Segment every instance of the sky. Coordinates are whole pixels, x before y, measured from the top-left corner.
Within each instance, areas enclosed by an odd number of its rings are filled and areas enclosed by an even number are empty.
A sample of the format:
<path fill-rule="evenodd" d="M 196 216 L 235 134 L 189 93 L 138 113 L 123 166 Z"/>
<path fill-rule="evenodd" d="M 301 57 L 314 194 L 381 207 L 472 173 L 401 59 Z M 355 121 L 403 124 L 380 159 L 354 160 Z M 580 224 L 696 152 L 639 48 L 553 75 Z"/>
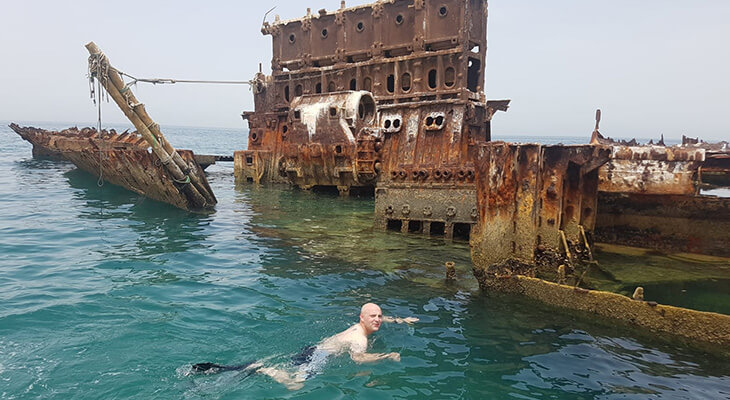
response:
<path fill-rule="evenodd" d="M 727 118 L 730 110 L 730 22 L 730 1 L 726 0 L 590 0 L 490 0 L 485 90 L 488 99 L 512 99 L 510 111 L 496 114 L 492 123 L 493 136 L 588 136 L 593 129 L 596 108 L 602 109 L 601 131 L 605 136 L 679 139 L 683 134 L 712 141 L 730 140 Z M 95 126 L 98 113 L 89 96 L 86 42 L 95 41 L 117 69 L 138 77 L 213 80 L 250 80 L 262 64 L 264 72 L 270 73 L 271 37 L 259 33 L 264 14 L 271 8 L 285 20 L 306 15 L 306 8 L 335 10 L 340 0 L 252 2 L 246 1 L 96 1 L 3 0 L 0 13 L 0 121 L 43 121 Z M 135 93 L 155 121 L 163 125 L 244 128 L 240 112 L 253 109 L 253 97 L 247 85 L 156 85 L 138 84 Z M 114 103 L 103 103 L 102 123 L 127 123 Z M 347 7 L 369 3 L 349 0 Z"/>

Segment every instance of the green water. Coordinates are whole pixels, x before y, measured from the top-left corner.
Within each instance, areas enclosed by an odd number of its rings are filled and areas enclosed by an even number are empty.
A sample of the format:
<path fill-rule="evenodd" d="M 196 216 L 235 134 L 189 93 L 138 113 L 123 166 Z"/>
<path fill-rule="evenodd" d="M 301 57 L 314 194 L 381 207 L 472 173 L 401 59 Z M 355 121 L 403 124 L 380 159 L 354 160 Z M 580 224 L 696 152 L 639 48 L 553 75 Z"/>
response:
<path fill-rule="evenodd" d="M 51 399 L 180 398 L 191 399 L 292 398 L 577 399 L 718 399 L 730 397 L 730 364 L 726 359 L 620 327 L 566 314 L 521 299 L 480 293 L 472 276 L 468 245 L 372 230 L 372 200 L 334 196 L 274 187 L 234 186 L 231 164 L 210 166 L 209 180 L 220 202 L 214 213 L 203 215 L 187 213 L 108 185 L 98 187 L 95 179 L 65 163 L 32 160 L 29 146 L 2 124 L 0 128 L 0 390 L 0 399 Z M 360 305 L 368 300 L 380 303 L 386 314 L 421 318 L 415 326 L 386 325 L 373 337 L 372 352 L 401 351 L 403 361 L 358 365 L 345 357 L 335 358 L 300 391 L 292 392 L 266 377 L 232 372 L 215 375 L 189 375 L 190 363 L 206 361 L 234 363 L 258 359 L 280 366 L 302 348 L 355 323 Z M 243 147 L 246 132 L 167 128 L 171 142 L 204 153 L 230 153 L 230 146 Z M 443 281 L 443 262 L 455 261 L 460 279 L 452 285 Z"/>

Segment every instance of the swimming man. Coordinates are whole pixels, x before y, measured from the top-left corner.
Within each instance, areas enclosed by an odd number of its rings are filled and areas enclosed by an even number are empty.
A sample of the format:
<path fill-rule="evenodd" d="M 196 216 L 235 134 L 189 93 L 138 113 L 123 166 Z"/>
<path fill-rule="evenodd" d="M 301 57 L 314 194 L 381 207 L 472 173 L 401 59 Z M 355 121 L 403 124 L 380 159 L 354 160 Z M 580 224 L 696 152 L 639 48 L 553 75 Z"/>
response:
<path fill-rule="evenodd" d="M 270 367 L 265 367 L 260 363 L 252 363 L 236 367 L 229 367 L 207 363 L 194 365 L 192 369 L 196 371 L 221 370 L 247 370 L 267 375 L 292 390 L 301 389 L 304 381 L 320 371 L 329 357 L 348 352 L 353 361 L 360 363 L 365 363 L 388 359 L 398 362 L 400 361 L 400 354 L 396 352 L 386 353 L 367 353 L 368 337 L 378 331 L 383 322 L 393 323 L 406 323 L 410 324 L 419 321 L 416 317 L 398 318 L 383 316 L 380 307 L 373 303 L 367 303 L 361 307 L 360 321 L 344 331 L 324 339 L 315 346 L 306 347 L 302 352 L 292 358 L 293 364 L 299 368 L 293 375 L 283 370 Z"/>

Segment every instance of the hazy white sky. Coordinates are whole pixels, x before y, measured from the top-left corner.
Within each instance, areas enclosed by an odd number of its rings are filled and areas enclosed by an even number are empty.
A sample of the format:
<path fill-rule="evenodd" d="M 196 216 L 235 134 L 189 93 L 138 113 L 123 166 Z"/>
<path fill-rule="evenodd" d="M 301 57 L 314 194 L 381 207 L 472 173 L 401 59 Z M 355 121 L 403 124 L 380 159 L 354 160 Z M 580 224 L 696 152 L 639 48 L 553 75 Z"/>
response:
<path fill-rule="evenodd" d="M 730 108 L 730 21 L 730 0 L 551 0 L 490 0 L 489 5 L 486 93 L 489 99 L 512 98 L 512 106 L 508 113 L 498 113 L 493 122 L 493 136 L 510 135 L 587 135 L 592 131 L 595 108 L 603 109 L 602 132 L 610 136 L 652 138 L 662 133 L 669 138 L 679 138 L 683 134 L 714 140 L 730 140 L 727 121 Z M 242 1 L 137 1 L 109 2 L 82 0 L 73 2 L 26 0 L 0 4 L 0 120 L 67 122 L 71 125 L 95 124 L 97 111 L 90 100 L 86 70 L 88 54 L 83 44 L 95 40 L 118 69 L 139 77 L 165 77 L 183 79 L 249 80 L 263 63 L 264 71 L 270 71 L 271 39 L 259 33 L 263 14 L 271 7 L 285 19 L 305 16 L 306 7 L 336 9 L 340 0 L 254 2 Z M 247 86 L 181 85 L 138 85 L 136 93 L 154 119 L 164 125 L 243 127 L 240 111 L 253 109 L 252 96 Z M 103 119 L 107 122 L 127 122 L 115 104 L 104 104 Z M 361 5 L 368 1 L 348 1 L 347 6 Z"/>

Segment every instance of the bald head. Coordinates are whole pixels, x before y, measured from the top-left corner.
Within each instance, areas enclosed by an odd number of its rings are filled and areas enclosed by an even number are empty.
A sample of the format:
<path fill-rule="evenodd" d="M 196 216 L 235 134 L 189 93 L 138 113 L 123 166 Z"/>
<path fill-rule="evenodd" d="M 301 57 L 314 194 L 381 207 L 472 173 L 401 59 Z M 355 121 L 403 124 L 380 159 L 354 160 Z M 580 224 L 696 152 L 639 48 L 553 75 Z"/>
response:
<path fill-rule="evenodd" d="M 361 307 L 360 319 L 360 323 L 366 335 L 368 335 L 378 330 L 382 322 L 382 312 L 379 306 L 373 303 L 367 303 Z"/>
<path fill-rule="evenodd" d="M 361 307 L 361 311 L 360 316 L 366 315 L 373 312 L 380 313 L 382 312 L 380 308 L 377 304 L 373 303 L 366 303 Z"/>

